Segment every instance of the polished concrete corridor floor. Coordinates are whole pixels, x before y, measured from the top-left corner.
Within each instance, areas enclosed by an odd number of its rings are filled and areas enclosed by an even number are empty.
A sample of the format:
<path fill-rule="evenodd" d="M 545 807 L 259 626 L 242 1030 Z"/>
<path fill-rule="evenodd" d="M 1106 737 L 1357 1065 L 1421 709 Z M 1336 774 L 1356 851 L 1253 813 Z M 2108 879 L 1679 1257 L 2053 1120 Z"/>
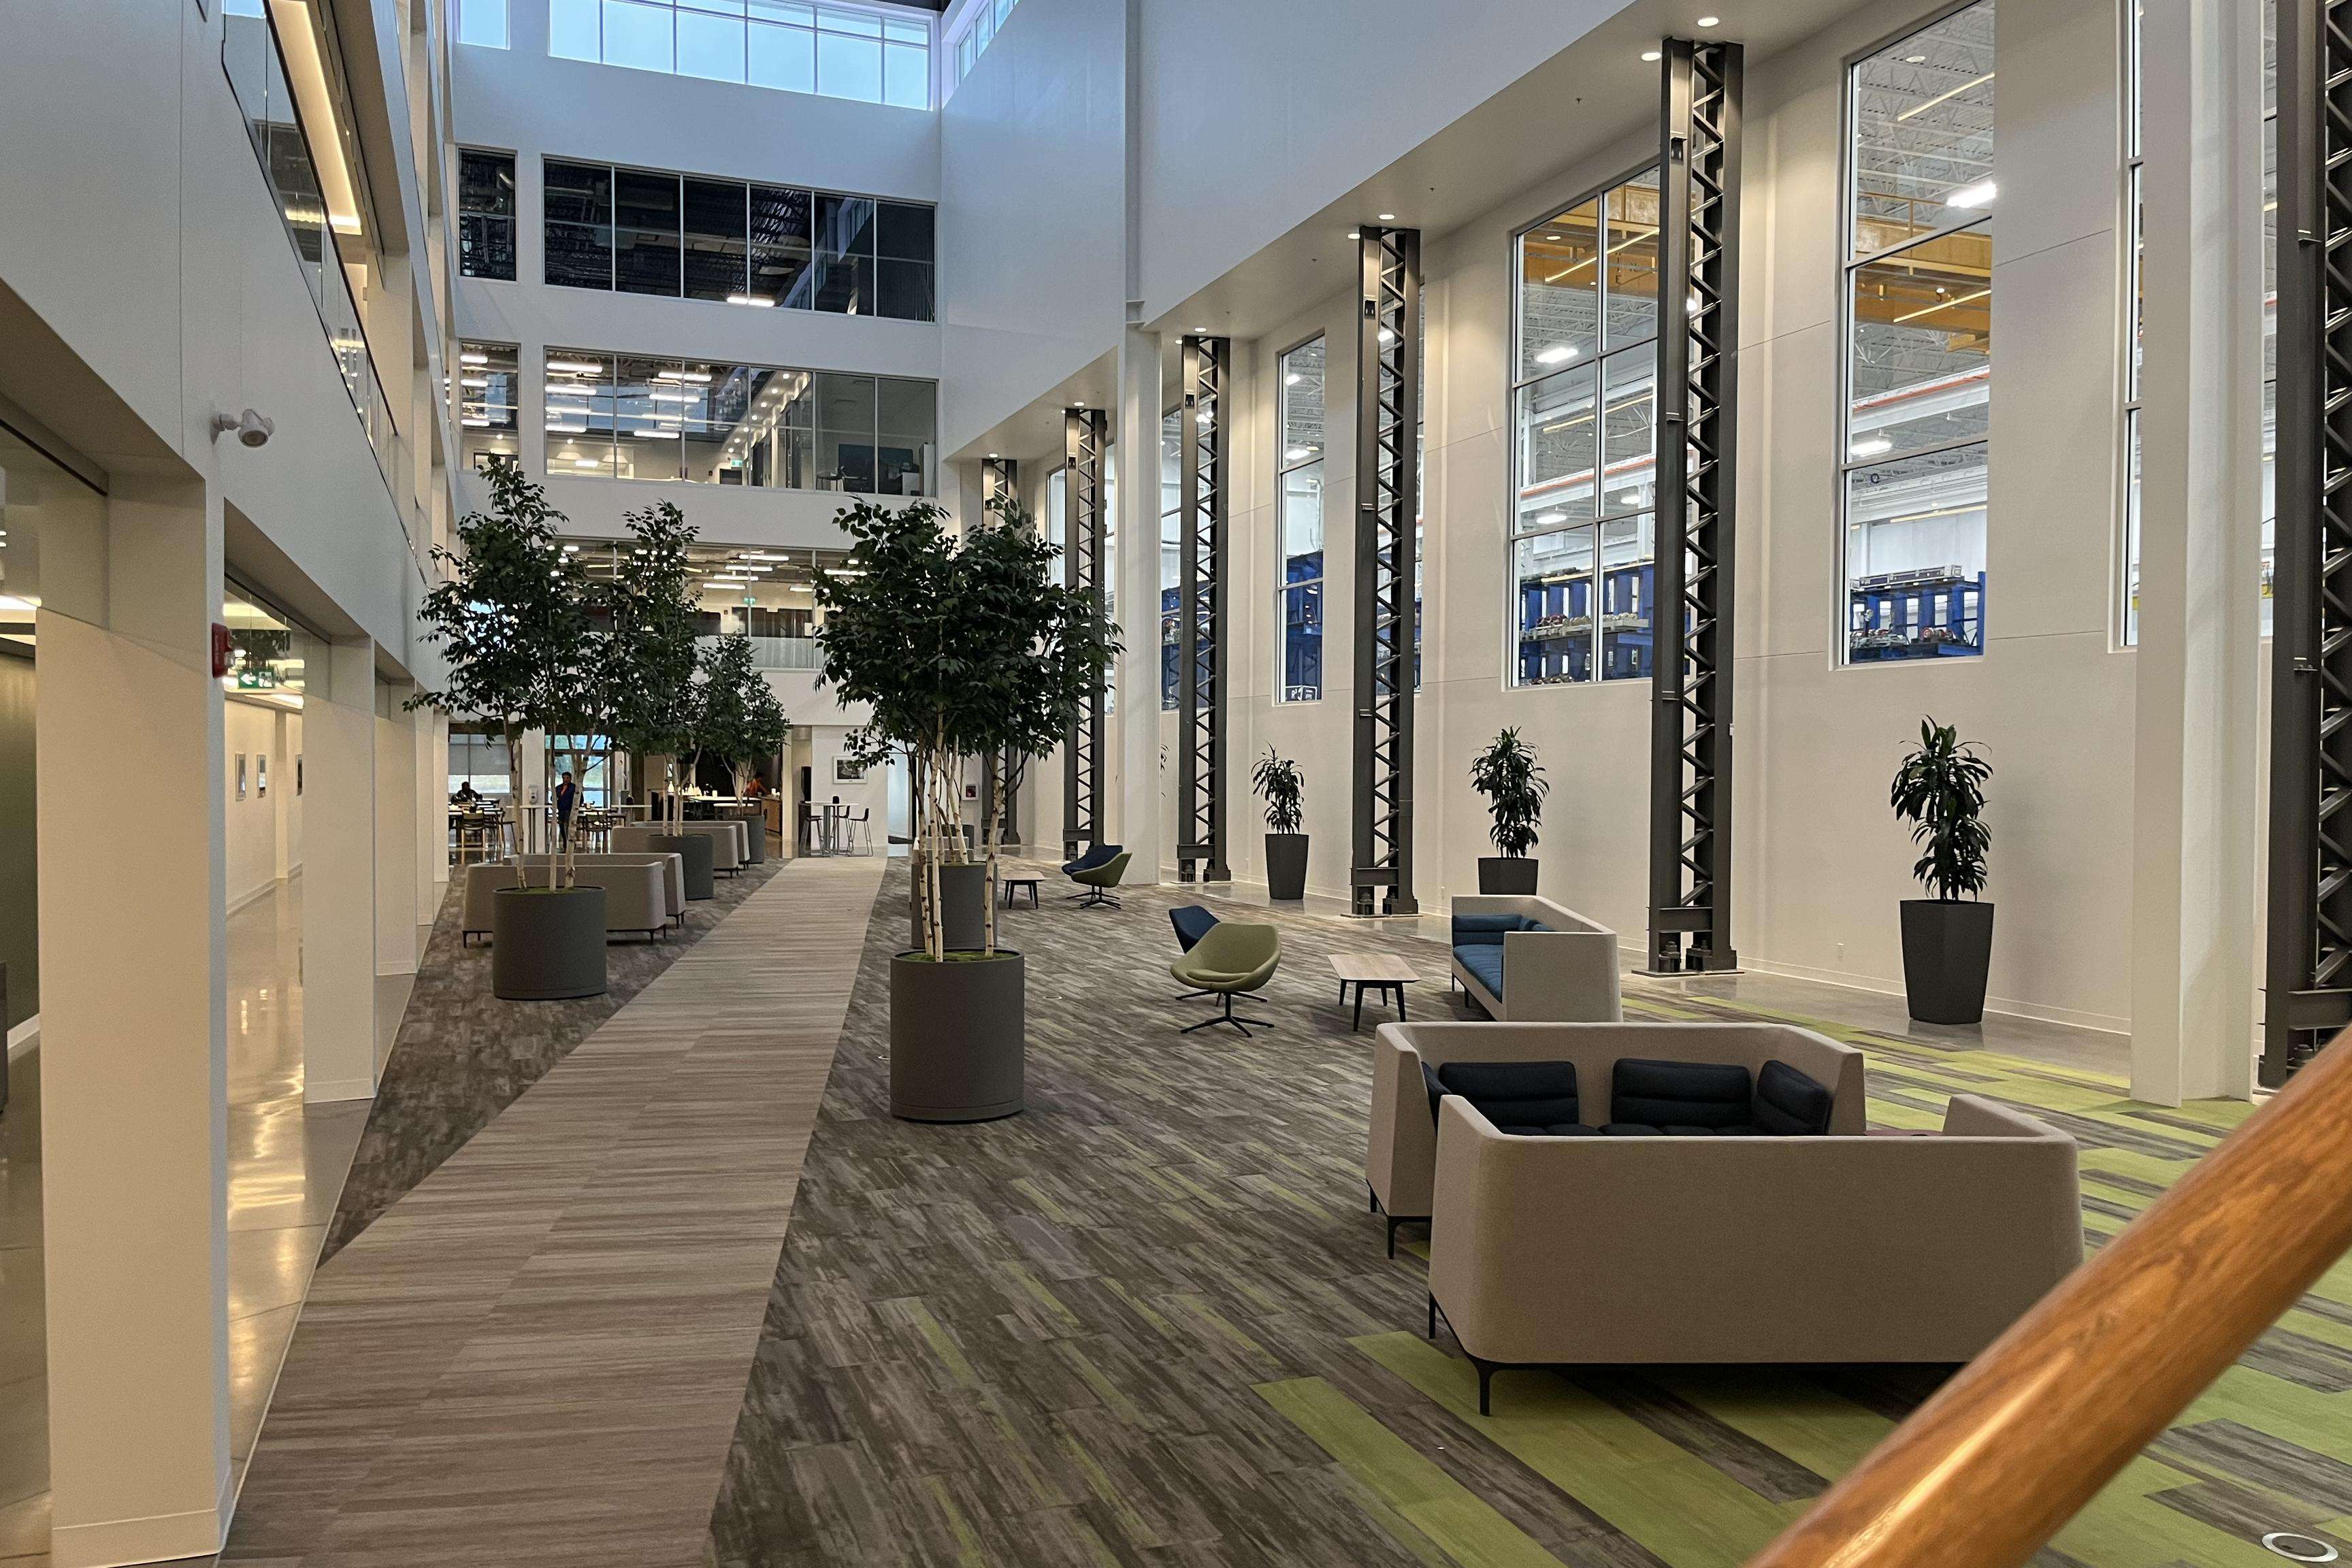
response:
<path fill-rule="evenodd" d="M 1326 954 L 1376 950 L 1414 965 L 1413 1016 L 1469 1016 L 1445 991 L 1446 951 L 1407 921 L 1358 922 L 1314 910 L 1282 910 L 1283 970 L 1248 1010 L 1276 1024 L 1253 1037 L 1177 1032 L 1210 1008 L 1174 1001 L 1168 910 L 1200 889 L 1129 889 L 1122 910 L 1083 910 L 1054 899 L 1050 870 L 1045 909 L 1009 914 L 1007 940 L 1027 955 L 1029 1110 L 982 1127 L 909 1125 L 887 1115 L 887 964 L 905 937 L 898 871 L 877 906 L 713 1521 L 709 1561 L 727 1568 L 964 1564 L 1596 1565 L 1736 1568 L 1892 1427 L 1941 1377 L 1937 1368 L 1655 1368 L 1503 1374 L 1493 1417 L 1476 1415 L 1475 1375 L 1448 1338 L 1424 1341 L 1422 1245 L 1389 1260 L 1362 1183 L 1370 1043 L 1338 1004 Z M 2048 1568 L 2257 1568 L 2264 1531 L 2304 1531 L 2352 1552 L 2352 1265 L 2340 1266 L 2038 1559 Z M 1633 1018 L 1774 1016 L 1815 1026 L 1867 1052 L 1874 1126 L 1928 1128 L 1960 1089 L 2025 1106 L 2080 1141 L 2087 1237 L 2104 1241 L 2251 1111 L 2243 1103 L 2143 1106 L 2124 1096 L 2122 1038 L 2068 1030 L 1880 1028 L 1883 998 L 1795 981 L 1742 982 L 1734 999 L 1636 985 L 1626 1002 Z M 2037 1052 L 1987 1046 L 2000 1032 L 2032 1034 Z M 1859 1000 L 1874 1023 L 1843 1021 Z"/>
<path fill-rule="evenodd" d="M 302 883 L 297 876 L 236 910 L 228 918 L 228 1303 L 232 1457 L 240 1467 L 247 1459 L 366 1115 L 364 1101 L 313 1106 L 304 1104 L 299 958 Z M 0 1122 L 0 1564 L 26 1568 L 47 1563 L 47 1425 L 40 1260 L 38 1049 L 14 1064 L 14 1098 Z M 404 980 L 387 982 L 385 1001 L 394 1005 L 406 987 Z"/>

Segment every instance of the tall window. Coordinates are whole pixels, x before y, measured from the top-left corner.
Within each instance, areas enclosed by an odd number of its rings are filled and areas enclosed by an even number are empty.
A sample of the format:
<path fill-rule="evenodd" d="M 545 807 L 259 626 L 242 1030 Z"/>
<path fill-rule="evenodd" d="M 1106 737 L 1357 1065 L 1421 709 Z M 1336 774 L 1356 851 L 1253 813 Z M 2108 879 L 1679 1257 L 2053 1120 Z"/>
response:
<path fill-rule="evenodd" d="M 499 280 L 516 279 L 516 211 L 515 161 L 513 154 L 462 149 L 458 156 L 459 264 L 462 276 Z"/>
<path fill-rule="evenodd" d="M 1280 356 L 1278 487 L 1278 523 L 1281 578 L 1278 593 L 1277 700 L 1315 701 L 1323 696 L 1325 546 L 1324 507 L 1327 341 L 1320 336 Z"/>
<path fill-rule="evenodd" d="M 688 298 L 747 306 L 926 321 L 932 320 L 935 216 L 931 206 L 832 193 L 550 159 L 545 162 L 544 222 L 547 282 L 562 286 Z"/>
<path fill-rule="evenodd" d="M 460 44 L 502 48 L 509 47 L 509 0 L 456 0 L 456 39 Z"/>
<path fill-rule="evenodd" d="M 552 347 L 546 354 L 545 461 L 551 477 L 593 476 L 905 496 L 933 495 L 936 387 L 929 382 L 815 371 L 647 357 Z"/>
<path fill-rule="evenodd" d="M 1854 65 L 1848 83 L 1851 149 L 1844 279 L 1846 295 L 1841 500 L 1847 597 L 1844 654 L 1851 663 L 1981 654 L 1984 647 L 1993 278 L 1990 212 L 1994 199 L 1995 0 L 1979 0 Z"/>
<path fill-rule="evenodd" d="M 909 108 L 929 109 L 931 103 L 929 59 L 932 18 L 921 12 L 890 6 L 866 8 L 790 0 L 550 0 L 550 52 L 556 57 Z"/>
<path fill-rule="evenodd" d="M 462 447 L 469 468 L 483 473 L 494 458 L 515 459 L 519 454 L 519 351 L 517 345 L 471 341 L 461 342 L 455 381 Z"/>
<path fill-rule="evenodd" d="M 1651 168 L 1556 214 L 1519 235 L 1514 365 L 1515 419 L 1513 542 L 1515 679 L 1521 685 L 1579 683 L 1599 679 L 1647 679 L 1651 673 L 1654 569 L 1655 381 L 1658 300 L 1659 195 L 1655 170 Z"/>
<path fill-rule="evenodd" d="M 1178 707 L 1181 654 L 1182 416 L 1181 406 L 1163 414 L 1160 445 L 1160 584 L 1161 709 L 1171 712 Z"/>
<path fill-rule="evenodd" d="M 2140 67 L 2145 0 L 2124 0 L 2126 37 L 2123 52 L 2126 171 L 2123 196 L 2128 239 L 2127 256 L 2124 430 L 2125 472 L 2124 642 L 2137 644 L 2141 534 L 2141 398 L 2144 295 L 2143 101 Z"/>
<path fill-rule="evenodd" d="M 950 55 L 952 83 L 960 83 L 971 70 L 1007 19 L 1018 0 L 983 0 L 972 8 L 968 25 L 956 39 Z"/>

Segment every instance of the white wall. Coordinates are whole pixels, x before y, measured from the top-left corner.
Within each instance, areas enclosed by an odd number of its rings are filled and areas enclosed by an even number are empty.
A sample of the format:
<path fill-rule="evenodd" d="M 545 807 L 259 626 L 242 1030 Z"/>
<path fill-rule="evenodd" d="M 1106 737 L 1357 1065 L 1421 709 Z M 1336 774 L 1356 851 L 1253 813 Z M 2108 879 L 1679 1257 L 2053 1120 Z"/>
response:
<path fill-rule="evenodd" d="M 299 807 L 294 790 L 294 748 L 299 745 L 299 716 L 275 707 L 229 700 L 224 702 L 224 794 L 226 816 L 227 909 L 232 911 L 270 889 L 279 879 L 292 874 L 300 865 Z M 236 766 L 241 757 L 247 769 L 247 792 L 241 800 L 236 794 Z M 266 758 L 268 791 L 263 795 L 261 772 Z"/>
<path fill-rule="evenodd" d="M 2112 644 L 2116 317 L 2115 12 L 2106 0 L 2060 0 L 2001 16 L 2000 157 L 1988 652 L 1980 658 L 1840 668 L 1835 493 L 1842 62 L 1929 10 L 1907 0 L 1861 8 L 1812 42 L 1750 66 L 1748 79 L 1738 633 L 1736 942 L 1746 963 L 1876 989 L 1901 989 L 1895 903 L 1915 893 L 1908 841 L 1885 808 L 1886 782 L 1924 713 L 1960 726 L 1993 760 L 1991 897 L 2001 906 L 1991 982 L 1995 1007 L 2106 1027 L 2125 1026 L 2128 990 L 2133 656 Z M 1647 681 L 1507 689 L 1510 243 L 1512 233 L 1655 157 L 1648 137 L 1593 148 L 1573 170 L 1424 245 L 1428 338 L 1423 686 L 1417 710 L 1416 887 L 1424 910 L 1474 889 L 1487 822 L 1465 779 L 1468 758 L 1504 725 L 1518 725 L 1541 752 L 1552 785 L 1541 842 L 1544 890 L 1617 927 L 1633 952 L 1645 948 L 1651 689 Z M 1311 890 L 1344 896 L 1349 876 L 1352 736 L 1353 295 L 1307 301 L 1279 329 L 1237 349 L 1233 415 L 1232 865 L 1238 879 L 1263 880 L 1262 814 L 1246 792 L 1250 762 L 1269 744 L 1305 764 Z M 1318 703 L 1276 704 L 1275 390 L 1278 353 L 1320 330 L 1329 335 L 1326 697 Z M 1028 793 L 1039 830 L 1059 831 L 1059 759 Z M 1161 856 L 1172 863 L 1172 820 L 1162 824 Z"/>

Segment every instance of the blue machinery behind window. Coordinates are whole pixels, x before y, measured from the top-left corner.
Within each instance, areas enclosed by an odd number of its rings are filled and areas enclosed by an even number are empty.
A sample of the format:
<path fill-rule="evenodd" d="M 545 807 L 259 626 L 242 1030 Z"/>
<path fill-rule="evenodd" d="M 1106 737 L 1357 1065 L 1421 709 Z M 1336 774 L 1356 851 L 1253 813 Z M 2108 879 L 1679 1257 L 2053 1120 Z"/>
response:
<path fill-rule="evenodd" d="M 1582 682 L 1591 679 L 1591 574 L 1570 570 L 1520 582 L 1519 682 L 1526 685 Z M 1603 679 L 1647 679 L 1653 670 L 1652 606 L 1655 569 L 1650 562 L 1607 569 L 1603 574 L 1601 626 L 1601 674 Z"/>
<path fill-rule="evenodd" d="M 1980 655 L 1983 650 L 1983 620 L 1986 573 L 1965 575 L 1958 566 L 1877 574 L 1855 579 L 1851 590 L 1849 658 L 1855 662 Z"/>

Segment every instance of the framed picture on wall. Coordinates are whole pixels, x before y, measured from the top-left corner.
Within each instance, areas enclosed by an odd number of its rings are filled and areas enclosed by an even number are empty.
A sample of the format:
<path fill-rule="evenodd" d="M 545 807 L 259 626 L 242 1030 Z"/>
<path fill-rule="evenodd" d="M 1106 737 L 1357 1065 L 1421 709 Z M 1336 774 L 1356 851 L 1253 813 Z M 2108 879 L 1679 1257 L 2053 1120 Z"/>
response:
<path fill-rule="evenodd" d="M 977 784 L 967 781 L 963 785 L 963 798 L 968 801 L 977 800 L 979 796 L 979 787 Z"/>
<path fill-rule="evenodd" d="M 246 753 L 236 753 L 236 798 L 240 801 L 246 799 L 247 795 L 247 757 Z"/>
<path fill-rule="evenodd" d="M 256 755 L 256 791 L 257 798 L 267 798 L 268 787 L 268 757 L 266 753 Z"/>
<path fill-rule="evenodd" d="M 834 782 L 838 783 L 853 784 L 865 782 L 866 775 L 866 769 L 865 764 L 845 756 L 836 756 L 834 760 Z"/>

